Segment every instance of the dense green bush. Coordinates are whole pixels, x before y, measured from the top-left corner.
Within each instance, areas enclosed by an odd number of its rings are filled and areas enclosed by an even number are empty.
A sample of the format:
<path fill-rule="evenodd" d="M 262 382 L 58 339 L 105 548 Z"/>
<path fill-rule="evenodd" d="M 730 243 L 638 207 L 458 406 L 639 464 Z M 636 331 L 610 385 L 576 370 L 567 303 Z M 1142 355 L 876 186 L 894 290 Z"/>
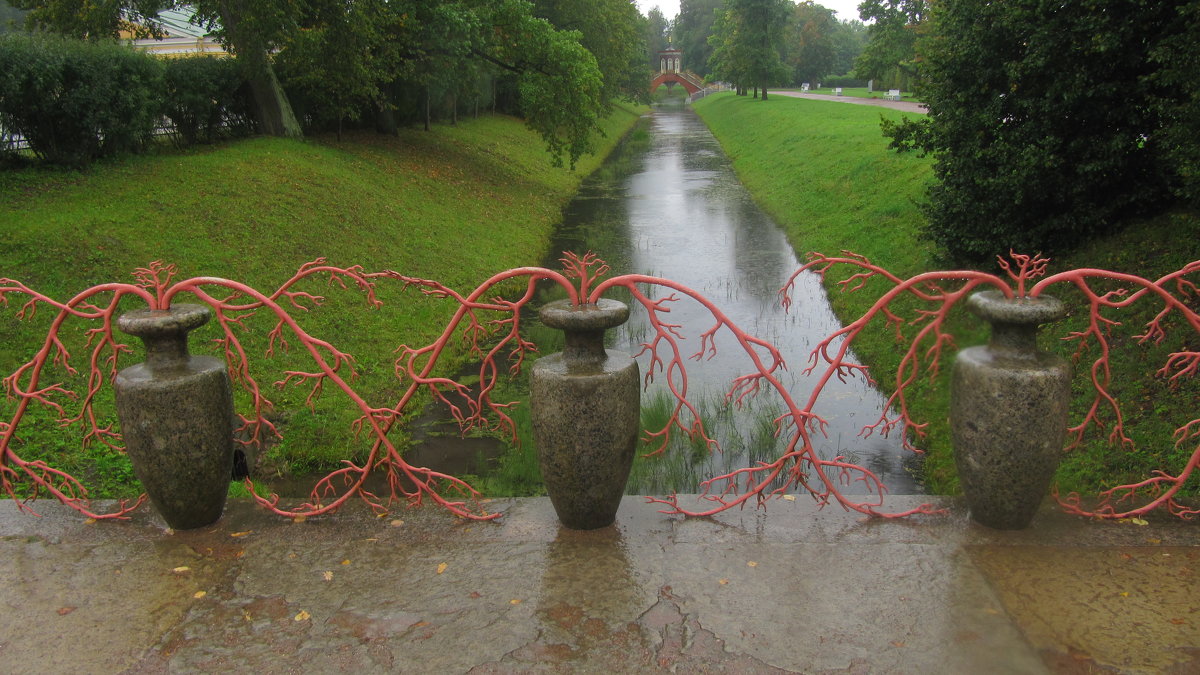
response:
<path fill-rule="evenodd" d="M 79 165 L 102 156 L 139 150 L 148 142 L 161 115 L 159 100 L 162 83 L 162 64 L 157 60 L 114 42 L 84 42 L 46 35 L 7 34 L 0 37 L 0 126 L 24 136 L 35 154 L 49 162 Z"/>
<path fill-rule="evenodd" d="M 223 135 L 239 135 L 249 130 L 249 120 L 242 88 L 244 83 L 236 63 L 233 59 L 210 57 L 188 57 L 166 60 L 164 75 L 165 100 L 164 113 L 170 119 L 184 144 L 210 143 Z"/>
<path fill-rule="evenodd" d="M 865 88 L 868 84 L 867 80 L 861 79 L 846 75 L 842 76 L 831 76 L 821 79 L 820 82 L 823 87 Z"/>
<path fill-rule="evenodd" d="M 1190 6 L 1194 16 L 1198 0 L 1092 0 L 1070 3 L 1048 3 L 1032 0 L 993 3 L 981 0 L 934 4 L 932 29 L 920 44 L 924 78 L 917 95 L 928 105 L 929 115 L 923 121 L 884 126 L 897 148 L 918 148 L 936 156 L 935 183 L 929 190 L 927 235 L 958 261 L 977 264 L 1010 249 L 1028 253 L 1062 254 L 1098 235 L 1117 231 L 1129 218 L 1149 216 L 1169 208 L 1195 154 L 1193 113 L 1196 106 L 1185 78 L 1193 78 L 1194 28 L 1181 10 Z M 1190 148 L 1186 158 L 1172 148 Z M 1173 66 L 1175 78 L 1161 75 Z"/>

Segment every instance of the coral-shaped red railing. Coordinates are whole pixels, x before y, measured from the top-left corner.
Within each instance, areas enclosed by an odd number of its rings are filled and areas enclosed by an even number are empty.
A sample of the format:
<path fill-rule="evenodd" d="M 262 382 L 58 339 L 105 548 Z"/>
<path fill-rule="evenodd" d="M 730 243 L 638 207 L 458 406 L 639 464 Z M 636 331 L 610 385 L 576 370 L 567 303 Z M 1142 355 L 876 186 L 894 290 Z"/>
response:
<path fill-rule="evenodd" d="M 465 295 L 434 281 L 312 261 L 270 294 L 235 281 L 206 277 L 175 281 L 175 268 L 156 263 L 135 272 L 135 282 L 97 285 L 62 303 L 9 279 L 0 279 L 0 302 L 21 294 L 28 297 L 16 316 L 28 319 L 42 304 L 57 312 L 38 353 L 3 380 L 9 395 L 17 401 L 12 416 L 0 425 L 0 484 L 10 497 L 19 498 L 16 482 L 31 485 L 24 499 L 47 494 L 94 518 L 122 517 L 143 500 L 121 502 L 112 512 L 94 512 L 82 483 L 43 461 L 24 461 L 12 443 L 31 404 L 49 409 L 64 426 L 81 426 L 85 443 L 100 442 L 116 447 L 120 435 L 100 422 L 94 408 L 98 391 L 116 375 L 120 354 L 131 351 L 112 332 L 120 300 L 138 297 L 151 308 L 166 308 L 179 294 L 190 294 L 213 309 L 231 378 L 248 393 L 252 409 L 241 417 L 240 442 L 255 443 L 280 433 L 265 415 L 272 405 L 252 373 L 241 334 L 246 318 L 263 311 L 274 318 L 265 352 L 299 344 L 313 361 L 310 370 L 285 370 L 276 385 L 307 384 L 310 402 L 331 386 L 346 396 L 361 413 L 351 430 L 374 438 L 364 461 L 349 461 L 317 482 L 306 502 L 285 509 L 277 495 L 253 495 L 262 506 L 287 517 L 325 514 L 357 496 L 382 514 L 397 504 L 419 505 L 429 500 L 466 519 L 494 519 L 474 488 L 457 477 L 407 463 L 389 434 L 422 389 L 446 405 L 463 428 L 483 426 L 515 434 L 508 403 L 491 398 L 501 377 L 518 372 L 534 345 L 522 336 L 522 310 L 534 300 L 541 281 L 561 287 L 573 303 L 592 303 L 614 288 L 624 288 L 647 313 L 650 329 L 641 350 L 648 360 L 647 383 L 661 377 L 675 403 L 665 427 L 646 431 L 664 450 L 672 433 L 685 433 L 715 446 L 688 394 L 686 361 L 715 357 L 717 333 L 730 333 L 754 367 L 731 382 L 726 400 L 737 405 L 767 389 L 776 393 L 786 409 L 774 422 L 777 436 L 786 442 L 776 458 L 703 481 L 699 487 L 703 509 L 686 509 L 676 496 L 649 498 L 670 513 L 705 515 L 796 490 L 807 491 L 822 505 L 833 503 L 865 514 L 891 517 L 936 511 L 928 504 L 896 513 L 884 509 L 885 486 L 872 471 L 839 457 L 821 458 L 812 443 L 826 423 L 813 409 L 831 378 L 871 377 L 866 367 L 847 359 L 852 343 L 868 324 L 879 319 L 893 326 L 901 339 L 903 324 L 916 325 L 896 374 L 887 408 L 862 434 L 900 432 L 920 439 L 925 425 L 911 418 L 907 392 L 920 373 L 936 372 L 944 348 L 953 342 L 944 325 L 951 308 L 981 285 L 997 288 L 1007 296 L 1037 296 L 1053 284 L 1069 284 L 1080 290 L 1089 304 L 1090 327 L 1067 338 L 1079 342 L 1079 355 L 1090 341 L 1100 347 L 1090 369 L 1096 400 L 1073 432 L 1075 437 L 1113 417 L 1112 439 L 1129 444 L 1119 406 L 1110 392 L 1108 328 L 1116 322 L 1104 313 L 1155 297 L 1163 306 L 1138 340 L 1161 341 L 1167 332 L 1166 317 L 1176 314 L 1200 339 L 1200 316 L 1193 307 L 1198 291 L 1188 275 L 1200 272 L 1200 260 L 1153 282 L 1133 275 L 1084 268 L 1045 277 L 1046 259 L 1024 256 L 1001 262 L 1009 278 L 972 271 L 930 272 L 902 280 L 854 253 L 838 257 L 813 254 L 795 275 L 811 270 L 823 276 L 844 265 L 856 271 L 840 285 L 854 291 L 877 277 L 892 285 L 862 316 L 823 340 L 813 351 L 807 369 L 819 377 L 802 404 L 778 379 L 786 365 L 775 347 L 734 324 L 717 305 L 695 291 L 666 279 L 633 273 L 605 279 L 609 267 L 594 255 L 565 254 L 563 272 L 537 267 L 516 268 L 496 274 Z M 379 307 L 375 284 L 391 280 L 455 304 L 453 316 L 434 342 L 418 347 L 400 345 L 393 371 L 406 384 L 398 400 L 386 405 L 368 403 L 350 384 L 356 370 L 353 356 L 306 332 L 290 313 L 315 308 L 324 298 L 296 289 L 299 281 L 324 277 L 330 285 L 358 287 L 369 306 Z M 1174 498 L 1200 461 L 1200 443 L 1179 475 L 1159 473 L 1144 481 L 1107 490 L 1096 508 L 1086 510 L 1076 494 L 1059 500 L 1072 513 L 1113 517 L 1136 515 L 1164 505 L 1181 517 L 1197 513 Z M 99 324 L 85 330 L 90 352 L 86 390 L 81 397 L 60 383 L 44 384 L 50 366 L 76 373 L 59 333 L 72 317 Z M 668 320 L 673 304 L 685 297 L 701 304 L 713 317 L 694 351 L 685 348 L 680 326 Z M 433 373 L 457 334 L 479 364 L 478 384 L 472 387 Z M 1200 351 L 1183 350 L 1171 354 L 1157 373 L 1177 383 L 1200 369 Z M 1177 445 L 1200 439 L 1199 417 L 1176 430 Z M 365 485 L 372 471 L 386 474 L 389 495 L 373 494 Z M 901 297 L 917 302 L 914 318 L 907 320 L 894 307 Z M 1149 492 L 1149 502 L 1120 511 L 1118 503 Z M 865 500 L 845 493 L 850 484 L 866 485 Z M 1113 290 L 1097 290 L 1100 282 L 1125 284 Z M 795 277 L 780 292 L 786 306 Z M 521 293 L 508 292 L 516 279 L 525 283 Z"/>

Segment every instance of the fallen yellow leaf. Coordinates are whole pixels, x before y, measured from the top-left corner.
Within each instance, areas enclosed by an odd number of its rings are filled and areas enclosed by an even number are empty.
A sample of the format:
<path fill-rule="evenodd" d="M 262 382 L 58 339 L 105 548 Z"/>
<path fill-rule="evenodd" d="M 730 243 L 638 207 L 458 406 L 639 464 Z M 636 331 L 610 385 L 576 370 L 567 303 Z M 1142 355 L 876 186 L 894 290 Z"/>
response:
<path fill-rule="evenodd" d="M 448 564 L 444 562 L 441 562 L 437 567 L 437 574 L 441 574 L 448 568 Z"/>
<path fill-rule="evenodd" d="M 193 594 L 193 598 L 198 599 L 202 598 L 206 596 L 206 591 L 200 590 L 201 591 L 197 591 Z"/>
<path fill-rule="evenodd" d="M 253 533 L 250 530 L 231 533 L 230 536 L 235 538 L 239 537 L 243 537 L 247 535 Z"/>
<path fill-rule="evenodd" d="M 306 611 L 302 610 L 294 617 L 294 621 L 298 622 L 307 620 L 311 618 L 311 615 Z"/>
<path fill-rule="evenodd" d="M 84 523 L 89 525 L 97 522 L 97 519 L 93 518 L 88 518 L 84 520 Z"/>
<path fill-rule="evenodd" d="M 726 578 L 722 578 L 717 581 L 721 585 L 727 585 L 730 581 Z"/>
<path fill-rule="evenodd" d="M 179 566 L 172 569 L 172 572 L 179 574 L 185 573 L 190 571 L 190 567 L 186 566 Z"/>
<path fill-rule="evenodd" d="M 395 519 L 391 521 L 390 525 L 394 527 L 404 526 L 404 521 L 400 519 Z"/>
<path fill-rule="evenodd" d="M 350 565 L 351 563 L 352 562 L 348 559 L 344 559 L 341 563 L 343 565 Z"/>
<path fill-rule="evenodd" d="M 1121 592 L 1120 595 L 1122 597 L 1129 597 L 1130 593 L 1128 592 Z"/>
<path fill-rule="evenodd" d="M 515 598 L 510 600 L 510 604 L 515 605 L 521 604 L 522 600 L 520 599 Z"/>
<path fill-rule="evenodd" d="M 758 563 L 755 561 L 748 561 L 747 564 L 748 566 L 753 568 L 758 566 Z"/>
<path fill-rule="evenodd" d="M 793 501 L 797 500 L 795 495 L 788 494 L 783 496 L 783 499 L 787 501 Z"/>
<path fill-rule="evenodd" d="M 302 523 L 306 521 L 307 517 L 306 515 L 296 515 L 292 520 L 293 523 Z"/>
<path fill-rule="evenodd" d="M 1149 524 L 1149 522 L 1139 517 L 1136 517 L 1129 520 L 1134 524 L 1141 526 L 1145 526 Z"/>

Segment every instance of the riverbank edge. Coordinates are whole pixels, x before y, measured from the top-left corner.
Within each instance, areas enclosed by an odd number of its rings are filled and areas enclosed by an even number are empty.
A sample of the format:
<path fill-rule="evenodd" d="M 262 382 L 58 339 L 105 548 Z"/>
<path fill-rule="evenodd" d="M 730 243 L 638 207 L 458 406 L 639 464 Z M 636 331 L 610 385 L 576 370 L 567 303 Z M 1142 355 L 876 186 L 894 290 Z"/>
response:
<path fill-rule="evenodd" d="M 0 237 L 7 255 L 0 276 L 20 280 L 51 297 L 68 298 L 90 285 L 128 279 L 131 272 L 153 260 L 176 264 L 182 277 L 209 276 L 238 280 L 260 289 L 274 288 L 305 262 L 324 257 L 333 265 L 360 265 L 367 271 L 391 269 L 466 292 L 495 272 L 543 262 L 563 211 L 587 176 L 598 169 L 649 107 L 618 105 L 603 123 L 594 154 L 581 158 L 574 170 L 554 167 L 542 141 L 519 120 L 501 115 L 461 120 L 455 125 L 435 125 L 430 132 L 406 128 L 394 136 L 349 131 L 340 141 L 321 135 L 301 141 L 259 137 L 176 152 L 169 149 L 98 164 L 84 172 L 34 168 L 0 174 Z M 333 291 L 318 282 L 316 291 L 327 297 L 323 308 L 303 314 L 304 328 L 312 335 L 336 340 L 339 348 L 355 356 L 366 398 L 397 387 L 390 362 L 392 345 L 432 343 L 453 311 L 450 305 L 393 284 L 376 288 L 386 302 L 382 312 L 366 312 L 359 294 Z M 328 392 L 311 410 L 305 406 L 306 388 L 271 389 L 270 397 L 286 417 L 285 440 L 273 448 L 274 461 L 301 473 L 339 464 L 355 451 L 344 442 L 356 413 Z M 48 418 L 21 426 L 19 451 L 26 460 L 42 459 L 83 479 L 94 498 L 127 497 L 140 492 L 124 454 L 101 443 L 80 449 L 73 435 Z M 9 374 L 28 358 L 24 347 L 38 341 L 53 313 L 44 312 L 26 323 L 7 315 L 0 325 L 0 370 Z M 278 378 L 284 353 L 268 358 L 256 344 L 252 352 L 267 385 Z M 97 402 L 102 424 L 115 422 L 106 388 Z M 192 348 L 200 352 L 211 334 L 197 335 Z M 467 357 L 450 355 L 447 368 Z M 6 419 L 14 403 L 0 403 Z"/>
<path fill-rule="evenodd" d="M 721 93 L 696 102 L 693 107 L 733 162 L 734 170 L 759 205 L 783 228 L 800 258 L 813 249 L 830 254 L 853 250 L 901 278 L 946 267 L 933 246 L 920 237 L 925 189 L 932 180 L 932 160 L 888 151 L 878 123 L 881 116 L 899 118 L 901 114 L 842 104 L 782 97 L 763 101 Z M 1083 446 L 1066 453 L 1055 479 L 1059 492 L 1090 494 L 1124 483 L 1137 482 L 1160 468 L 1177 475 L 1191 457 L 1194 446 L 1170 441 L 1177 426 L 1187 421 L 1200 391 L 1200 377 L 1169 385 L 1152 374 L 1171 350 L 1170 344 L 1141 345 L 1142 351 L 1129 352 L 1129 338 L 1120 338 L 1127 350 L 1115 350 L 1111 364 L 1111 392 L 1124 402 L 1126 430 L 1135 440 L 1136 457 L 1123 445 L 1109 442 L 1107 429 L 1100 428 L 1084 437 Z M 1200 256 L 1200 214 L 1182 209 L 1156 218 L 1132 222 L 1120 233 L 1091 241 L 1074 252 L 1052 261 L 1051 272 L 1085 267 L 1126 271 L 1152 279 L 1179 269 Z M 947 352 L 937 373 L 923 373 L 908 386 L 908 403 L 914 419 L 928 424 L 915 444 L 925 451 L 923 469 L 925 489 L 932 494 L 957 494 L 959 490 L 948 425 L 950 360 Z M 879 387 L 890 394 L 902 351 L 890 327 L 880 322 L 877 330 L 864 332 L 855 343 L 855 352 L 877 377 Z M 849 272 L 825 277 L 824 283 L 835 313 L 844 324 L 859 319 L 880 294 L 881 282 L 850 294 L 838 284 Z M 984 343 L 988 335 L 985 325 L 963 310 L 951 314 L 945 326 L 959 348 Z M 1086 313 L 1077 313 L 1043 333 L 1040 347 L 1071 358 L 1076 344 L 1054 338 L 1087 329 Z M 1158 311 L 1149 303 L 1141 303 L 1121 320 L 1135 332 Z M 1077 418 L 1092 404 L 1093 390 L 1078 381 L 1074 391 Z M 1057 286 L 1052 290 L 1070 304 L 1074 290 Z M 1182 492 L 1194 497 L 1200 489 L 1194 480 Z"/>

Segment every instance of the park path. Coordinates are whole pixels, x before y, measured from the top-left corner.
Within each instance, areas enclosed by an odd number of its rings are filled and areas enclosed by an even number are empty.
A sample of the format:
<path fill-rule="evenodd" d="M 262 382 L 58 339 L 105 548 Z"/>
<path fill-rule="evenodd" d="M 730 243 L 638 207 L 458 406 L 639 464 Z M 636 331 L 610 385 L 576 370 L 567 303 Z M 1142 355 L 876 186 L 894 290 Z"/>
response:
<path fill-rule="evenodd" d="M 928 113 L 925 104 L 909 101 L 896 101 L 880 98 L 868 98 L 807 93 L 795 91 L 772 91 L 768 94 L 810 99 L 823 100 L 863 105 L 870 105 L 908 112 L 923 114 Z"/>

